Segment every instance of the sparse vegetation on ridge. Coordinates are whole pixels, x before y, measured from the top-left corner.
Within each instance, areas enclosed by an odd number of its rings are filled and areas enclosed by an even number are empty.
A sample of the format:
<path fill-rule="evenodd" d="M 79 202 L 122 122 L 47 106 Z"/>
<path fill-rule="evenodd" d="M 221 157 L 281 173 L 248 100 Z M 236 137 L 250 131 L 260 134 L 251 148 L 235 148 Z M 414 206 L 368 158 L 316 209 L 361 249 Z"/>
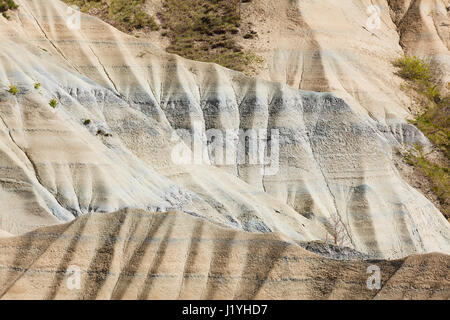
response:
<path fill-rule="evenodd" d="M 0 0 L 0 12 L 4 13 L 5 12 L 11 9 L 17 9 L 18 7 L 18 5 L 12 0 Z"/>
<path fill-rule="evenodd" d="M 8 10 L 13 10 L 18 8 L 18 5 L 12 0 L 0 0 L 0 11 L 5 19 L 10 20 L 10 16 L 7 13 Z"/>
<path fill-rule="evenodd" d="M 404 57 L 394 61 L 394 65 L 400 69 L 397 74 L 408 82 L 404 88 L 406 91 L 411 90 L 420 96 L 424 110 L 410 122 L 420 129 L 424 134 L 439 150 L 442 153 L 444 160 L 438 162 L 430 160 L 420 147 L 415 147 L 416 151 L 408 154 L 405 159 L 408 164 L 413 166 L 428 178 L 431 183 L 433 191 L 436 195 L 440 203 L 443 214 L 449 219 L 450 217 L 450 174 L 449 170 L 450 156 L 450 96 L 443 96 L 437 87 L 437 85 L 433 80 L 433 73 L 430 65 L 426 62 L 416 57 Z"/>
<path fill-rule="evenodd" d="M 432 190 L 437 197 L 439 201 L 442 208 L 442 212 L 448 220 L 450 217 L 450 181 L 449 168 L 445 166 L 439 165 L 431 162 L 423 152 L 422 148 L 416 147 L 417 152 L 413 153 L 413 152 L 408 153 L 405 158 L 406 163 L 412 166 L 416 169 L 421 171 L 430 181 L 432 186 Z"/>
<path fill-rule="evenodd" d="M 429 81 L 431 78 L 431 72 L 430 65 L 424 61 L 416 57 L 411 57 L 408 56 L 397 59 L 394 63 L 394 67 L 395 66 L 399 68 L 398 75 L 405 79 L 413 81 Z"/>
<path fill-rule="evenodd" d="M 102 129 L 98 129 L 97 131 L 97 135 L 100 135 L 106 137 L 111 137 L 112 135 L 104 130 Z"/>
<path fill-rule="evenodd" d="M 52 99 L 49 101 L 49 105 L 54 108 L 56 108 L 57 104 L 58 106 L 58 101 L 56 99 Z"/>
<path fill-rule="evenodd" d="M 103 20 L 114 26 L 122 31 L 129 32 L 138 29 L 158 30 L 159 28 L 152 16 L 145 12 L 144 8 L 145 0 L 113 0 L 109 1 L 103 0 L 64 0 L 67 4 L 78 6 L 82 12 L 99 16 Z"/>
<path fill-rule="evenodd" d="M 217 63 L 228 68 L 240 71 L 245 71 L 250 65 L 262 62 L 262 59 L 253 53 L 244 51 L 242 47 L 237 43 L 236 39 L 239 35 L 240 29 L 239 0 L 165 0 L 163 10 L 159 16 L 164 30 L 162 34 L 170 38 L 171 43 L 167 51 L 193 60 Z"/>

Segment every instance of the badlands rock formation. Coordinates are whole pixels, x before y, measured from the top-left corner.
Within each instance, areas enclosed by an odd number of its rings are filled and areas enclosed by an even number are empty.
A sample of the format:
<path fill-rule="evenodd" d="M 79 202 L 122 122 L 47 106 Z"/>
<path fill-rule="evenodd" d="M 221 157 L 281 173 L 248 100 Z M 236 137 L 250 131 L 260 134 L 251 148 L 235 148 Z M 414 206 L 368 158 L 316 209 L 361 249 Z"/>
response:
<path fill-rule="evenodd" d="M 0 294 L 5 298 L 375 298 L 449 298 L 448 270 L 450 247 L 450 225 L 433 204 L 403 180 L 392 163 L 392 150 L 404 143 L 428 144 L 422 133 L 402 120 L 408 113 L 375 62 L 366 64 L 372 69 L 357 68 L 339 56 L 336 64 L 324 64 L 312 54 L 309 58 L 297 55 L 294 60 L 309 61 L 299 74 L 277 79 L 290 85 L 249 77 L 216 65 L 192 61 L 168 54 L 151 43 L 124 34 L 96 18 L 82 14 L 80 28 L 67 24 L 68 6 L 58 0 L 18 0 L 19 8 L 9 20 L 0 19 L 0 230 L 20 237 L 0 239 Z M 339 243 L 377 258 L 405 258 L 397 261 L 381 261 L 385 286 L 377 293 L 366 289 L 368 262 L 338 262 L 309 253 L 294 243 L 313 240 L 332 241 L 338 228 Z M 78 264 L 86 278 L 83 292 L 71 292 L 61 287 L 63 269 Z M 334 94 L 301 91 L 297 88 L 320 90 L 312 85 L 326 76 Z M 239 153 L 227 155 L 224 163 L 219 156 L 224 144 L 227 150 L 246 148 L 243 162 Z M 394 51 L 383 47 L 374 55 L 385 56 L 386 64 L 393 52 L 401 50 L 397 40 Z M 291 70 L 283 57 L 273 63 L 276 68 Z M 195 161 L 188 162 L 179 154 L 192 149 Z M 250 143 L 236 132 L 247 129 Z M 250 162 L 253 146 L 262 152 Z M 15 96 L 7 90 L 13 84 L 20 90 Z M 423 263 L 430 267 L 422 269 L 418 279 L 416 271 Z M 51 98 L 60 102 L 54 109 L 49 104 Z M 330 76 L 329 69 L 343 77 Z M 434 252 L 438 254 L 405 256 Z"/>
<path fill-rule="evenodd" d="M 448 299 L 450 295 L 449 255 L 438 254 L 416 255 L 403 259 L 391 261 L 345 261 L 329 260 L 306 251 L 280 233 L 258 234 L 218 227 L 204 220 L 178 212 L 153 213 L 137 210 L 125 210 L 111 214 L 92 214 L 86 215 L 68 224 L 40 229 L 20 237 L 0 241 L 1 252 L 0 259 L 0 297 L 4 299 L 148 299 L 392 299 Z M 368 276 L 366 272 L 369 266 L 376 266 L 380 268 L 383 286 L 380 290 L 369 290 L 366 285 Z M 77 284 L 66 274 L 66 270 L 74 270 L 80 277 L 80 290 L 75 290 Z"/>
<path fill-rule="evenodd" d="M 338 1 L 328 0 L 314 1 L 310 0 L 282 1 L 259 0 L 244 4 L 243 20 L 250 23 L 253 30 L 259 35 L 256 39 L 243 41 L 242 45 L 264 57 L 267 64 L 258 72 L 258 76 L 270 80 L 285 83 L 293 87 L 307 90 L 331 92 L 342 98 L 356 110 L 366 113 L 379 122 L 390 126 L 393 131 L 399 120 L 408 117 L 410 101 L 400 90 L 401 79 L 393 76 L 396 71 L 391 62 L 403 54 L 414 55 L 430 61 L 439 71 L 443 89 L 450 80 L 450 45 L 449 0 L 344 0 Z"/>

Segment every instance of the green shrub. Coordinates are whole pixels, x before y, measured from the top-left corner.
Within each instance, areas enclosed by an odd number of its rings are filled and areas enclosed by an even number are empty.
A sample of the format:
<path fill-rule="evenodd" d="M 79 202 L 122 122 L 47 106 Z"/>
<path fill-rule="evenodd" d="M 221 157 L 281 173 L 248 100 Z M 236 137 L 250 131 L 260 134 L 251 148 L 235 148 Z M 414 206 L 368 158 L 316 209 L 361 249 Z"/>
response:
<path fill-rule="evenodd" d="M 17 86 L 13 85 L 11 85 L 10 84 L 9 89 L 8 91 L 13 95 L 16 95 L 19 91 Z"/>
<path fill-rule="evenodd" d="M 167 51 L 189 59 L 206 62 L 213 62 L 238 71 L 250 71 L 263 62 L 263 59 L 252 52 L 245 51 L 236 40 L 240 37 L 242 39 L 250 39 L 258 37 L 255 31 L 250 31 L 240 34 L 240 23 L 241 25 L 239 2 L 251 2 L 247 0 L 162 0 L 163 8 L 157 15 L 162 22 L 161 26 L 164 30 L 161 35 L 170 39 L 170 44 Z M 95 15 L 119 29 L 131 33 L 137 29 L 152 30 L 160 29 L 154 18 L 145 12 L 145 0 L 62 0 L 69 4 L 78 6 L 81 11 Z"/>
<path fill-rule="evenodd" d="M 39 83 L 35 83 L 34 86 L 34 87 L 37 91 L 40 87 L 42 85 Z"/>
<path fill-rule="evenodd" d="M 145 12 L 145 0 L 66 0 L 62 0 L 71 5 L 77 5 L 82 12 L 94 14 L 119 29 L 126 32 L 130 32 L 136 29 L 141 29 L 158 30 L 159 28 L 154 19 L 154 18 Z"/>
<path fill-rule="evenodd" d="M 56 99 L 52 99 L 49 101 L 49 105 L 53 108 L 57 108 L 55 107 L 58 105 L 58 101 Z"/>
<path fill-rule="evenodd" d="M 91 120 L 89 119 L 87 119 L 83 121 L 84 126 L 85 125 L 89 125 L 91 122 Z"/>
<path fill-rule="evenodd" d="M 405 79 L 409 80 L 428 81 L 431 79 L 430 65 L 424 61 L 416 57 L 417 56 L 412 57 L 406 56 L 407 57 L 400 58 L 394 61 L 394 66 L 399 67 L 398 75 Z"/>
<path fill-rule="evenodd" d="M 424 86 L 422 90 L 424 91 L 422 93 L 429 99 L 435 102 L 438 102 L 440 98 L 440 92 L 436 85 L 434 85 L 430 83 L 430 84 Z"/>
<path fill-rule="evenodd" d="M 436 104 L 430 104 L 430 107 L 423 113 L 411 122 L 420 129 L 431 142 L 443 152 L 447 159 L 450 159 L 450 97 L 446 97 Z"/>
<path fill-rule="evenodd" d="M 18 5 L 12 0 L 0 0 L 0 12 L 5 12 L 11 9 L 17 9 L 18 7 Z"/>
<path fill-rule="evenodd" d="M 110 133 L 106 132 L 102 129 L 98 129 L 97 131 L 97 135 L 101 135 L 107 137 L 111 137 L 112 135 Z"/>
<path fill-rule="evenodd" d="M 439 91 L 437 84 L 433 82 L 432 71 L 430 65 L 416 57 L 407 57 L 396 60 L 393 64 L 399 68 L 398 74 L 406 80 L 409 88 L 413 89 L 423 100 L 426 107 L 424 111 L 411 122 L 441 151 L 445 159 L 442 163 L 432 163 L 425 157 L 419 147 L 419 157 L 411 154 L 406 157 L 406 162 L 425 175 L 431 183 L 433 191 L 436 195 L 441 205 L 441 210 L 448 219 L 450 218 L 450 178 L 448 164 L 450 161 L 450 96 L 443 97 Z"/>

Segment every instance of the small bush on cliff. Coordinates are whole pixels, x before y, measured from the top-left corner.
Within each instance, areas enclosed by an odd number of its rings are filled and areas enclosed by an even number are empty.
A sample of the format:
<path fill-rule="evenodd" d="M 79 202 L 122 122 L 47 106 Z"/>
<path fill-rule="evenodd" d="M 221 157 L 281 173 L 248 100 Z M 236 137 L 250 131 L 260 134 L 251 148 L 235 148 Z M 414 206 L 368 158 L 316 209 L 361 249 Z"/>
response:
<path fill-rule="evenodd" d="M 11 9 L 17 9 L 18 7 L 18 5 L 12 0 L 0 0 L 0 12 L 5 12 Z"/>
<path fill-rule="evenodd" d="M 10 84 L 8 92 L 9 91 L 12 95 L 16 95 L 19 91 L 17 87 L 18 86 L 12 85 L 11 86 Z"/>
<path fill-rule="evenodd" d="M 57 108 L 55 107 L 58 105 L 58 101 L 56 99 L 52 99 L 49 101 L 49 105 L 53 108 Z"/>
<path fill-rule="evenodd" d="M 450 172 L 448 167 L 442 166 L 435 163 L 431 162 L 423 152 L 421 148 L 416 148 L 416 155 L 411 152 L 405 157 L 405 162 L 412 166 L 417 170 L 424 174 L 431 183 L 432 191 L 436 196 L 441 206 L 441 210 L 444 215 L 447 219 L 450 219 Z"/>
<path fill-rule="evenodd" d="M 69 4 L 78 6 L 82 12 L 97 15 L 103 20 L 109 23 L 122 31 L 130 32 L 137 29 L 141 29 L 158 30 L 159 28 L 154 19 L 154 18 L 145 12 L 145 0 L 109 0 L 111 1 L 103 0 L 62 0 Z"/>

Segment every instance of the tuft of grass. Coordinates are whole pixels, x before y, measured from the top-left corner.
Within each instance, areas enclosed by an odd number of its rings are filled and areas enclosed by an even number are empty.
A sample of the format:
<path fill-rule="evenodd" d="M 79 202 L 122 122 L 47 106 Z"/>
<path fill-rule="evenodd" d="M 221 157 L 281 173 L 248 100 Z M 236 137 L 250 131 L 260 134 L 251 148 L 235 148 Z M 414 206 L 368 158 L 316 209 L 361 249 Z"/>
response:
<path fill-rule="evenodd" d="M 18 91 L 19 93 L 18 87 L 14 85 L 10 85 L 9 88 L 8 92 L 9 92 L 13 95 L 17 95 Z"/>
<path fill-rule="evenodd" d="M 250 73 L 265 60 L 252 52 L 245 51 L 236 39 L 252 39 L 258 36 L 255 31 L 244 31 L 241 27 L 241 19 L 240 14 L 241 4 L 252 0 L 163 0 L 163 8 L 158 14 L 162 29 L 161 35 L 170 39 L 170 44 L 166 51 L 193 60 L 216 63 L 231 69 Z M 136 30 L 153 31 L 160 29 L 154 18 L 145 12 L 145 0 L 62 0 L 68 4 L 78 6 L 82 12 L 94 15 L 123 31 L 133 34 Z"/>
<path fill-rule="evenodd" d="M 56 99 L 52 99 L 49 101 L 49 105 L 53 108 L 57 108 L 56 107 L 59 103 Z"/>
<path fill-rule="evenodd" d="M 40 87 L 42 85 L 39 83 L 35 83 L 34 86 L 34 87 L 37 91 Z"/>
<path fill-rule="evenodd" d="M 5 12 L 9 10 L 13 10 L 18 8 L 18 5 L 12 0 L 0 0 L 0 12 L 4 13 Z"/>
<path fill-rule="evenodd" d="M 122 31 L 127 32 L 131 32 L 138 29 L 154 30 L 158 30 L 159 28 L 154 18 L 145 12 L 145 0 L 67 0 L 62 0 L 70 5 L 75 5 L 79 7 L 82 12 L 93 14 L 100 17 L 100 18 Z"/>
<path fill-rule="evenodd" d="M 111 134 L 106 132 L 102 129 L 98 129 L 97 131 L 97 135 L 100 135 L 105 137 L 109 137 L 113 136 Z"/>
<path fill-rule="evenodd" d="M 443 97 L 437 86 L 433 81 L 431 67 L 428 63 L 416 57 L 406 57 L 398 59 L 394 62 L 394 66 L 398 66 L 399 70 L 397 74 L 406 80 L 409 88 L 413 89 L 424 101 L 425 111 L 410 122 L 415 125 L 426 135 L 429 140 L 443 152 L 448 159 L 450 159 L 450 96 Z"/>
<path fill-rule="evenodd" d="M 85 119 L 83 122 L 84 125 L 86 126 L 90 124 L 91 122 L 91 120 L 89 119 Z"/>
<path fill-rule="evenodd" d="M 206 62 L 213 62 L 234 70 L 245 71 L 252 65 L 261 63 L 262 59 L 253 53 L 247 52 L 238 44 L 237 39 L 239 37 L 241 22 L 239 11 L 239 1 L 233 0 L 165 0 L 163 10 L 159 16 L 164 30 L 162 34 L 168 37 L 171 42 L 166 51 L 185 57 L 189 59 Z M 254 31 L 250 36 L 257 37 Z"/>
<path fill-rule="evenodd" d="M 397 60 L 393 63 L 399 70 L 397 74 L 407 81 L 408 87 L 416 92 L 423 99 L 425 106 L 425 110 L 410 122 L 423 132 L 426 137 L 440 150 L 444 157 L 444 161 L 438 164 L 430 161 L 423 153 L 421 149 L 416 147 L 419 151 L 419 155 L 410 154 L 405 158 L 406 162 L 424 174 L 432 184 L 433 191 L 436 195 L 441 205 L 443 214 L 450 219 L 450 180 L 448 163 L 450 163 L 450 96 L 443 97 L 436 84 L 433 80 L 431 66 L 426 62 L 416 57 L 405 57 Z"/>

